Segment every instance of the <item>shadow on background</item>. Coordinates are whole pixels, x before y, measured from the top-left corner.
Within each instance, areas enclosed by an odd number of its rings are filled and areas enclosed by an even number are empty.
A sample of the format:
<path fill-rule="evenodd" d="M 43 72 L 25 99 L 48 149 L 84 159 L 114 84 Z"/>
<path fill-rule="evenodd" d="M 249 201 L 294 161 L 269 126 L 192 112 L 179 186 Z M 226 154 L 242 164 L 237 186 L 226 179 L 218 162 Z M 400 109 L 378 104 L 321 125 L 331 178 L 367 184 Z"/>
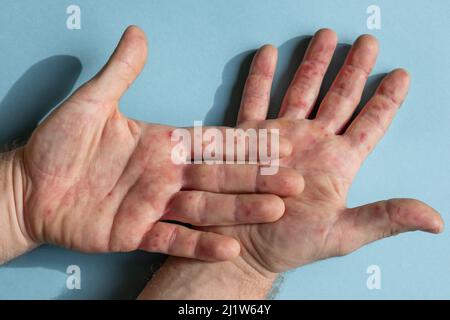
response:
<path fill-rule="evenodd" d="M 76 82 L 82 70 L 81 62 L 76 57 L 65 55 L 60 55 L 47 58 L 35 64 L 26 71 L 7 93 L 3 100 L 0 103 L 0 146 L 13 143 L 20 143 L 28 138 L 37 126 L 39 122 L 49 111 L 55 107 L 70 93 Z"/>
<path fill-rule="evenodd" d="M 250 50 L 242 53 L 234 57 L 226 64 L 222 73 L 222 83 L 216 91 L 212 108 L 208 112 L 204 120 L 206 125 L 218 125 L 235 126 L 241 98 L 246 78 L 250 68 L 251 62 L 256 51 L 257 50 Z"/>
<path fill-rule="evenodd" d="M 151 278 L 152 274 L 156 272 L 165 260 L 165 256 L 160 254 L 153 254 L 140 251 L 128 253 L 94 254 L 86 254 L 48 245 L 44 245 L 33 251 L 9 262 L 5 267 L 10 268 L 38 269 L 40 268 L 57 271 L 49 281 L 53 287 L 59 283 L 60 293 L 54 298 L 63 300 L 74 299 L 135 299 L 144 288 Z M 81 290 L 68 290 L 66 285 L 67 278 L 71 275 L 66 273 L 69 265 L 76 265 L 80 267 L 81 273 Z M 43 279 L 37 279 L 36 284 L 42 285 Z M 33 298 L 41 299 L 33 294 Z"/>
<path fill-rule="evenodd" d="M 250 68 L 251 62 L 256 51 L 247 51 L 232 58 L 225 66 L 222 75 L 222 83 L 217 90 L 214 98 L 213 105 L 205 117 L 205 124 L 210 125 L 220 125 L 233 126 L 235 125 L 246 78 Z M 284 96 L 287 89 L 305 53 L 312 36 L 300 36 L 292 39 L 282 44 L 278 49 L 278 60 L 277 69 L 274 80 L 268 115 L 269 118 L 276 118 Z M 310 117 L 314 117 L 320 104 L 344 62 L 351 46 L 347 44 L 338 44 L 331 63 L 324 78 L 317 102 L 313 111 Z M 368 101 L 375 91 L 385 74 L 378 74 L 369 77 L 360 103 L 353 117 L 359 112 L 364 104 Z"/>

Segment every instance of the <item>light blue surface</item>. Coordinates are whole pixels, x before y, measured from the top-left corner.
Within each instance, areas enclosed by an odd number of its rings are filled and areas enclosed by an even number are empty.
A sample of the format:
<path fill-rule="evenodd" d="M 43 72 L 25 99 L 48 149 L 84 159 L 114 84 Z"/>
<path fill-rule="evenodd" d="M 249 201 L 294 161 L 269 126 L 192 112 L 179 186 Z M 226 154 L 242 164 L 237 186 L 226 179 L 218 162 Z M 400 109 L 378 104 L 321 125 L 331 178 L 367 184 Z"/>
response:
<path fill-rule="evenodd" d="M 175 125 L 192 125 L 194 120 L 204 119 L 209 123 L 221 123 L 227 105 L 236 103 L 240 88 L 234 85 L 242 82 L 241 65 L 253 50 L 265 43 L 271 43 L 280 47 L 280 67 L 273 102 L 279 101 L 286 83 L 287 62 L 300 60 L 292 55 L 302 38 L 325 26 L 337 30 L 341 43 L 351 43 L 358 34 L 370 32 L 366 27 L 366 8 L 373 3 L 381 6 L 382 28 L 373 32 L 380 40 L 381 52 L 374 74 L 384 73 L 398 66 L 407 67 L 413 78 L 409 97 L 386 137 L 366 162 L 352 188 L 349 199 L 350 206 L 392 197 L 417 197 L 431 204 L 448 220 L 450 208 L 450 105 L 450 41 L 450 2 L 446 0 L 421 1 L 309 0 L 276 1 L 246 0 L 119 1 L 114 0 L 68 1 L 45 0 L 35 1 L 2 0 L 0 6 L 0 71 L 0 138 L 5 141 L 12 137 L 16 138 L 30 131 L 37 119 L 22 120 L 28 117 L 39 117 L 45 110 L 57 104 L 61 97 L 93 75 L 105 63 L 126 25 L 137 24 L 147 32 L 150 45 L 149 62 L 139 79 L 126 95 L 121 105 L 126 115 L 144 120 Z M 406 298 L 450 298 L 450 235 L 446 232 L 438 236 L 416 233 L 381 241 L 344 258 L 323 261 L 288 273 L 277 297 L 284 299 L 338 298 L 377 299 Z M 102 255 L 86 255 L 44 246 L 0 269 L 0 298 L 132 298 L 141 290 L 161 257 L 143 253 Z M 82 290 L 66 290 L 66 267 L 72 264 L 80 265 L 82 272 Z M 66 30 L 66 9 L 71 3 L 81 6 L 82 30 Z M 366 287 L 366 267 L 374 264 L 380 266 L 382 273 L 382 290 L 371 290 Z M 38 93 L 33 83 L 37 85 L 48 94 Z M 23 98 L 30 95 L 40 101 Z"/>

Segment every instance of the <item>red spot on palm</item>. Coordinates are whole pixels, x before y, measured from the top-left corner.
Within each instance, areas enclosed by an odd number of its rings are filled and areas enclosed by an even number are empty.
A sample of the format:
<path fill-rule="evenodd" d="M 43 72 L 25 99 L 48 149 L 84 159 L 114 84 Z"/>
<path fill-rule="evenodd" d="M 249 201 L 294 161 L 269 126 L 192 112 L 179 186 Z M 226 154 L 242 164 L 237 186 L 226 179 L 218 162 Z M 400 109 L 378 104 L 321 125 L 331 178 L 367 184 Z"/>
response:
<path fill-rule="evenodd" d="M 367 134 L 364 132 L 363 131 L 360 135 L 359 139 L 361 143 L 365 142 L 367 138 Z"/>

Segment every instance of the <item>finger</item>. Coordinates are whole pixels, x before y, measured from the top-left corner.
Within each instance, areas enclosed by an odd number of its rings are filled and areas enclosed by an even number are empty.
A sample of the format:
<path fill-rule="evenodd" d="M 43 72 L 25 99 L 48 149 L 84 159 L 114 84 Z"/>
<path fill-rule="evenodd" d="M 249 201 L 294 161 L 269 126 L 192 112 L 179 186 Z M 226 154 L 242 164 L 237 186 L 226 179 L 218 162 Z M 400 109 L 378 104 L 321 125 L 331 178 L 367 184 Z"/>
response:
<path fill-rule="evenodd" d="M 438 213 L 433 209 L 427 205 L 417 200 L 409 199 L 392 199 L 390 200 L 378 202 L 351 209 L 347 209 L 340 218 L 336 227 L 337 234 L 340 234 L 339 245 L 339 255 L 344 255 L 349 253 L 368 243 L 404 232 L 419 230 L 432 233 L 439 233 L 443 231 L 444 222 Z"/>
<path fill-rule="evenodd" d="M 322 29 L 317 32 L 312 39 L 306 52 L 304 58 L 296 72 L 295 76 L 290 85 L 283 100 L 280 111 L 279 117 L 297 118 L 298 119 L 307 117 L 313 108 L 319 93 L 323 78 L 330 63 L 337 44 L 337 37 L 334 31 L 327 29 Z"/>
<path fill-rule="evenodd" d="M 353 145 L 360 151 L 364 158 L 384 135 L 393 119 L 398 109 L 406 97 L 409 85 L 409 75 L 404 69 L 399 69 L 394 71 L 384 78 L 376 92 L 349 127 L 346 131 L 344 136 L 348 138 Z"/>
<path fill-rule="evenodd" d="M 204 127 L 198 126 L 190 128 L 179 128 L 174 130 L 171 136 L 171 140 L 180 146 L 180 152 L 175 151 L 179 158 L 185 159 L 189 161 L 194 160 L 207 160 L 223 162 L 223 160 L 238 161 L 248 161 L 252 162 L 276 160 L 290 155 L 292 151 L 292 145 L 288 139 L 279 135 L 279 130 L 269 129 L 241 128 L 217 127 Z"/>
<path fill-rule="evenodd" d="M 227 225 L 231 225 L 255 223 L 263 223 L 272 222 L 278 220 L 284 212 L 284 203 L 282 199 L 274 195 L 267 194 L 263 195 L 253 194 L 246 195 L 246 194 L 237 195 L 221 194 L 198 191 L 180 191 L 171 200 L 166 213 L 162 219 L 178 221 L 191 224 L 196 226 Z"/>
<path fill-rule="evenodd" d="M 80 98 L 90 99 L 94 96 L 97 101 L 117 101 L 125 92 L 137 77 L 144 67 L 147 56 L 147 42 L 145 34 L 142 30 L 135 26 L 130 26 L 124 32 L 114 52 L 107 63 L 98 74 L 94 76 L 91 80 L 81 87 L 77 94 Z"/>
<path fill-rule="evenodd" d="M 260 175 L 260 166 L 256 165 L 196 165 L 192 164 L 185 167 L 183 190 L 199 190 L 218 193 L 232 193 L 236 194 L 245 193 L 262 193 L 275 194 L 281 196 L 290 196 L 299 194 L 304 189 L 304 182 L 303 178 L 295 169 L 280 167 L 277 173 L 273 175 Z"/>
<path fill-rule="evenodd" d="M 180 257 L 197 259 L 207 261 L 219 261 L 230 260 L 237 257 L 240 251 L 240 245 L 235 239 L 221 235 L 213 233 L 194 230 L 175 224 L 162 222 L 157 222 L 144 238 L 139 249 L 151 252 L 156 252 L 170 255 Z"/>
<path fill-rule="evenodd" d="M 338 132 L 345 126 L 360 102 L 364 87 L 368 77 L 375 63 L 378 52 L 378 42 L 373 36 L 367 35 L 363 35 L 356 40 L 349 53 L 343 66 L 339 72 L 330 89 L 324 98 L 321 104 L 316 117 L 319 121 L 323 121 L 331 131 Z"/>
<path fill-rule="evenodd" d="M 267 111 L 269 106 L 270 94 L 271 88 L 276 67 L 277 55 L 277 49 L 270 45 L 266 45 L 258 50 L 253 59 L 249 74 L 246 81 L 238 117 L 237 124 L 250 120 L 264 120 L 267 116 Z"/>

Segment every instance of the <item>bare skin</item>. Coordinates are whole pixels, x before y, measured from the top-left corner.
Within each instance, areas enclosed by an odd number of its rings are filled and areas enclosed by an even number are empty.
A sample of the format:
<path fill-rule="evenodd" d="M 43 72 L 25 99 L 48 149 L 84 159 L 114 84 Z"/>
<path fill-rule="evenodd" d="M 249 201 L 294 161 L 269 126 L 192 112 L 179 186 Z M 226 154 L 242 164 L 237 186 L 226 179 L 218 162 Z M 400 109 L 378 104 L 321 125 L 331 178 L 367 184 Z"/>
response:
<path fill-rule="evenodd" d="M 397 111 L 406 96 L 409 84 L 409 74 L 403 69 L 393 70 L 382 82 L 376 93 L 354 120 L 346 127 L 361 98 L 363 88 L 374 64 L 378 50 L 377 40 L 369 35 L 361 36 L 354 44 L 341 70 L 319 108 L 317 115 L 314 119 L 308 119 L 316 101 L 323 78 L 337 44 L 336 33 L 325 28 L 315 34 L 282 103 L 278 120 L 266 120 L 272 81 L 276 63 L 277 51 L 273 46 L 263 46 L 255 56 L 245 87 L 237 125 L 241 127 L 280 128 L 280 134 L 291 141 L 293 148 L 291 156 L 281 161 L 281 165 L 297 170 L 305 178 L 305 188 L 303 194 L 284 198 L 286 211 L 282 218 L 273 223 L 206 229 L 235 237 L 240 240 L 242 251 L 240 257 L 232 262 L 215 263 L 211 264 L 172 258 L 160 270 L 141 295 L 142 299 L 202 299 L 217 298 L 244 299 L 265 298 L 278 273 L 326 258 L 345 255 L 368 243 L 403 232 L 419 230 L 439 234 L 443 229 L 443 221 L 436 211 L 420 201 L 411 199 L 393 199 L 365 205 L 355 208 L 347 208 L 346 201 L 348 191 L 364 160 L 383 136 Z M 183 275 L 173 283 L 168 282 L 175 274 Z"/>
<path fill-rule="evenodd" d="M 104 68 L 91 80 L 82 86 L 42 123 L 25 146 L 1 157 L 2 194 L 0 203 L 2 207 L 0 245 L 0 262 L 4 262 L 42 243 L 49 243 L 86 252 L 132 251 L 137 249 L 211 261 L 231 259 L 239 255 L 240 245 L 233 237 L 188 228 L 161 220 L 177 220 L 200 226 L 269 222 L 278 219 L 284 213 L 284 204 L 280 196 L 294 195 L 302 191 L 303 177 L 291 169 L 282 169 L 274 176 L 260 176 L 258 165 L 214 165 L 174 164 L 171 159 L 171 151 L 174 144 L 171 140 L 172 127 L 146 123 L 127 118 L 119 110 L 119 100 L 144 67 L 147 55 L 147 43 L 144 33 L 136 27 L 130 27 L 125 32 L 117 48 Z M 291 149 L 289 144 L 284 144 L 279 153 L 289 154 Z"/>

